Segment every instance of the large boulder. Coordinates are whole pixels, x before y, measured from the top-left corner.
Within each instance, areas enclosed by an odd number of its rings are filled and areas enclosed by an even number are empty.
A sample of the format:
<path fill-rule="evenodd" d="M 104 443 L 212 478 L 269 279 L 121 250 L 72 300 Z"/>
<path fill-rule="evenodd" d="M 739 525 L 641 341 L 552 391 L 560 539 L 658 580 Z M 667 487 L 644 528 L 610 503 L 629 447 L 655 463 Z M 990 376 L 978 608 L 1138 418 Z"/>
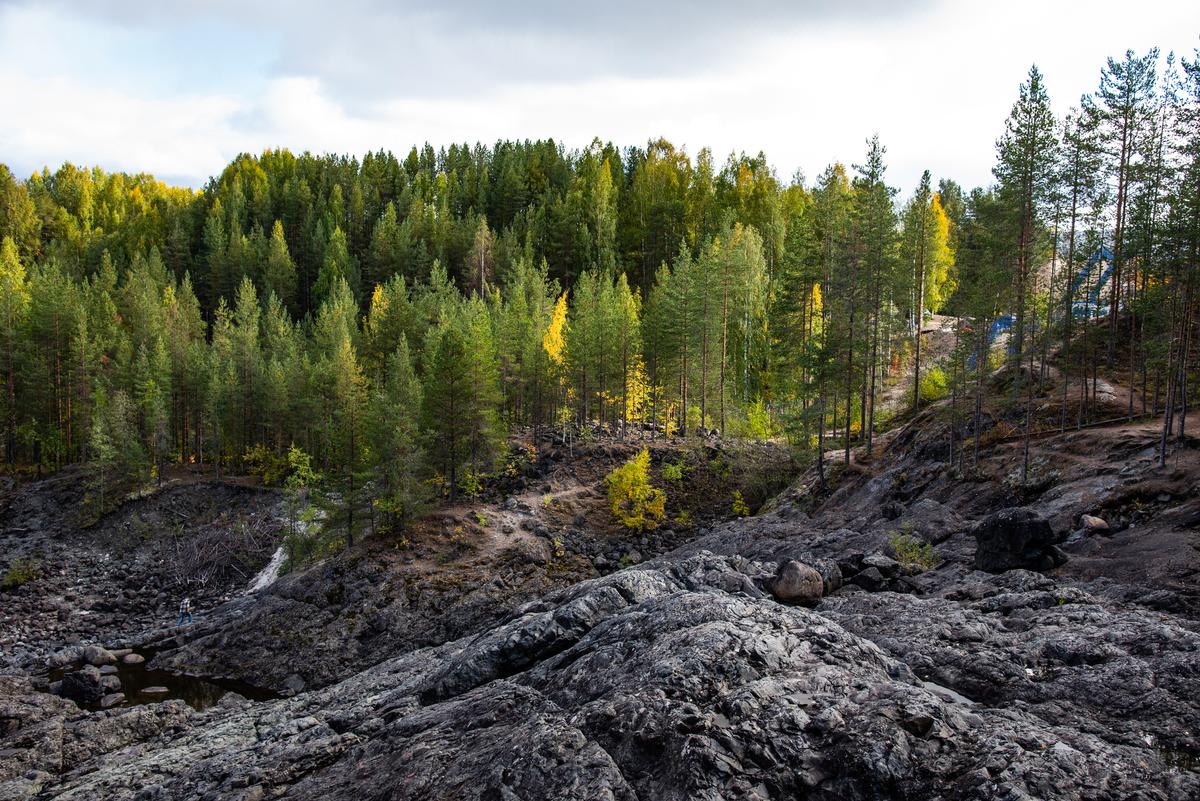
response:
<path fill-rule="evenodd" d="M 95 645 L 89 645 L 84 648 L 82 656 L 84 661 L 88 664 L 98 667 L 115 664 L 118 661 L 116 656 L 103 647 Z"/>
<path fill-rule="evenodd" d="M 901 530 L 910 532 L 925 541 L 935 544 L 940 544 L 956 533 L 965 530 L 968 526 L 960 516 L 948 507 L 930 498 L 923 498 L 911 505 L 901 518 Z"/>
<path fill-rule="evenodd" d="M 789 560 L 780 563 L 773 578 L 769 582 L 769 590 L 778 600 L 796 604 L 813 604 L 820 600 L 824 593 L 825 579 L 820 572 L 807 564 L 794 560 Z"/>
<path fill-rule="evenodd" d="M 93 703 L 102 697 L 105 693 L 100 672 L 94 665 L 84 665 L 80 670 L 67 673 L 63 675 L 59 692 L 62 696 L 82 704 Z"/>
<path fill-rule="evenodd" d="M 1056 544 L 1056 537 L 1049 522 L 1032 510 L 1022 507 L 1010 507 L 993 513 L 977 524 L 973 531 L 977 543 L 974 565 L 976 569 L 994 573 L 1015 569 L 1046 571 L 1065 563 L 1068 557 Z"/>

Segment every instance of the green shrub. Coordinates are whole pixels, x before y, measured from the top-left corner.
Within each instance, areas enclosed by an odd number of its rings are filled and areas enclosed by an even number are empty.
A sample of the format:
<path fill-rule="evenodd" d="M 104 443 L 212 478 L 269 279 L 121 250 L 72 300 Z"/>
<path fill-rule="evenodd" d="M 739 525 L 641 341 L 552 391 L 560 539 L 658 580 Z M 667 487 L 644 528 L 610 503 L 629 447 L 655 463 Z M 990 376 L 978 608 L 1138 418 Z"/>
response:
<path fill-rule="evenodd" d="M 664 491 L 651 485 L 649 478 L 650 457 L 647 449 L 643 449 L 631 459 L 608 474 L 604 481 L 613 515 L 625 526 L 637 530 L 648 530 L 656 528 L 665 517 L 666 495 Z"/>
<path fill-rule="evenodd" d="M 759 398 L 746 410 L 747 420 L 747 426 L 746 435 L 750 438 L 761 441 L 766 441 L 774 435 L 770 412 L 763 400 Z"/>
<path fill-rule="evenodd" d="M 934 366 L 921 375 L 919 386 L 919 394 L 921 401 L 926 403 L 938 400 L 948 395 L 948 383 L 946 374 L 940 367 Z"/>
<path fill-rule="evenodd" d="M 938 561 L 931 544 L 919 538 L 897 530 L 892 532 L 889 536 L 889 543 L 897 561 L 906 566 L 924 571 L 936 567 Z"/>
<path fill-rule="evenodd" d="M 714 457 L 710 460 L 708 465 L 709 469 L 713 475 L 722 480 L 728 480 L 732 477 L 733 471 L 732 464 L 722 456 L 719 455 Z"/>
<path fill-rule="evenodd" d="M 260 444 L 244 451 L 243 462 L 249 474 L 260 476 L 265 486 L 282 486 L 290 473 L 288 457 L 284 456 L 278 456 L 270 449 Z"/>
<path fill-rule="evenodd" d="M 328 524 L 319 506 L 305 502 L 294 516 L 292 525 L 285 534 L 283 543 L 286 557 L 281 573 L 286 573 L 306 563 L 319 559 L 340 549 L 344 544 L 344 539 L 337 528 Z"/>
<path fill-rule="evenodd" d="M 458 480 L 458 490 L 471 499 L 479 496 L 483 490 L 482 475 L 473 470 L 466 470 Z"/>
<path fill-rule="evenodd" d="M 13 590 L 40 577 L 42 572 L 40 564 L 30 559 L 18 559 L 12 563 L 8 570 L 0 581 L 0 589 L 7 590 Z"/>
<path fill-rule="evenodd" d="M 682 457 L 678 463 L 663 462 L 661 469 L 661 473 L 664 480 L 677 482 L 682 480 L 684 472 L 684 461 Z"/>

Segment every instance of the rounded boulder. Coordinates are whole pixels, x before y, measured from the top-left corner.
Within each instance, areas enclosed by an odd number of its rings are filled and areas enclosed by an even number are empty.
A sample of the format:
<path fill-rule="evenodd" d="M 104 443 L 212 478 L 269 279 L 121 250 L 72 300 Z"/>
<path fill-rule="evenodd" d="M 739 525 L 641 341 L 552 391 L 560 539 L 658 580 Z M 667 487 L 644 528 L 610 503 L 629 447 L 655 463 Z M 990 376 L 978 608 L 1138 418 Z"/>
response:
<path fill-rule="evenodd" d="M 769 590 L 776 599 L 786 603 L 799 604 L 813 604 L 820 600 L 824 593 L 825 582 L 821 573 L 807 564 L 794 560 L 787 560 L 779 564 L 774 577 L 770 580 Z"/>

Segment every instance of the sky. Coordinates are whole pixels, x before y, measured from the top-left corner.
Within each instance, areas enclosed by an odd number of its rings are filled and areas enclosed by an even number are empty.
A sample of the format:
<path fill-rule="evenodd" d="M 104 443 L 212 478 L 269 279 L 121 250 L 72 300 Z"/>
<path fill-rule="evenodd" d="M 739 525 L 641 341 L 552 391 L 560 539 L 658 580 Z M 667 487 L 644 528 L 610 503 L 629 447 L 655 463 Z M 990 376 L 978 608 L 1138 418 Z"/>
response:
<path fill-rule="evenodd" d="M 0 160 L 21 176 L 66 162 L 155 175 L 171 183 L 200 187 L 238 153 L 275 148 L 356 154 L 385 148 L 403 156 L 413 144 L 490 143 L 503 138 L 552 138 L 573 149 L 598 138 L 624 147 L 664 136 L 693 155 L 708 146 L 719 163 L 731 152 L 765 153 L 783 180 L 800 170 L 811 182 L 829 162 L 860 162 L 867 138 L 877 132 L 888 149 L 888 181 L 908 193 L 925 169 L 969 187 L 990 184 L 995 142 L 1030 65 L 1038 64 L 1059 114 L 1097 87 L 1105 58 L 1156 47 L 1192 58 L 1200 44 L 1200 5 L 1193 0 L 1065 1 L 821 0 L 610 0 L 605 2 L 450 0 L 427 4 L 373 0 L 257 2 L 250 0 L 41 0 L 0 0 Z"/>

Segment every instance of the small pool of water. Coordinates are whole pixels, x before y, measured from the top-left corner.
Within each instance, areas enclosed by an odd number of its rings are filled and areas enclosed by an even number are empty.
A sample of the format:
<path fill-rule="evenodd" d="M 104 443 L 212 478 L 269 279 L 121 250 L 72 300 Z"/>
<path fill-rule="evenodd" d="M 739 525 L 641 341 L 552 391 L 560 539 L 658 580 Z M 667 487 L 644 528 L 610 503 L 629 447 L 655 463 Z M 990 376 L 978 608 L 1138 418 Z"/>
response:
<path fill-rule="evenodd" d="M 227 694 L 234 693 L 253 701 L 273 700 L 281 696 L 276 692 L 237 680 L 202 677 L 147 667 L 154 656 L 154 652 L 144 651 L 134 651 L 146 659 L 140 664 L 127 664 L 119 659 L 116 675 L 120 680 L 125 699 L 118 707 L 133 706 L 158 702 L 169 699 L 181 699 L 197 710 L 204 710 L 216 704 Z M 59 680 L 68 669 L 56 669 L 50 673 L 50 681 Z M 81 706 L 90 710 L 101 710 L 100 701 Z M 166 692 L 146 693 L 148 688 L 165 688 Z M 70 670 L 78 669 L 82 666 L 73 666 Z"/>

